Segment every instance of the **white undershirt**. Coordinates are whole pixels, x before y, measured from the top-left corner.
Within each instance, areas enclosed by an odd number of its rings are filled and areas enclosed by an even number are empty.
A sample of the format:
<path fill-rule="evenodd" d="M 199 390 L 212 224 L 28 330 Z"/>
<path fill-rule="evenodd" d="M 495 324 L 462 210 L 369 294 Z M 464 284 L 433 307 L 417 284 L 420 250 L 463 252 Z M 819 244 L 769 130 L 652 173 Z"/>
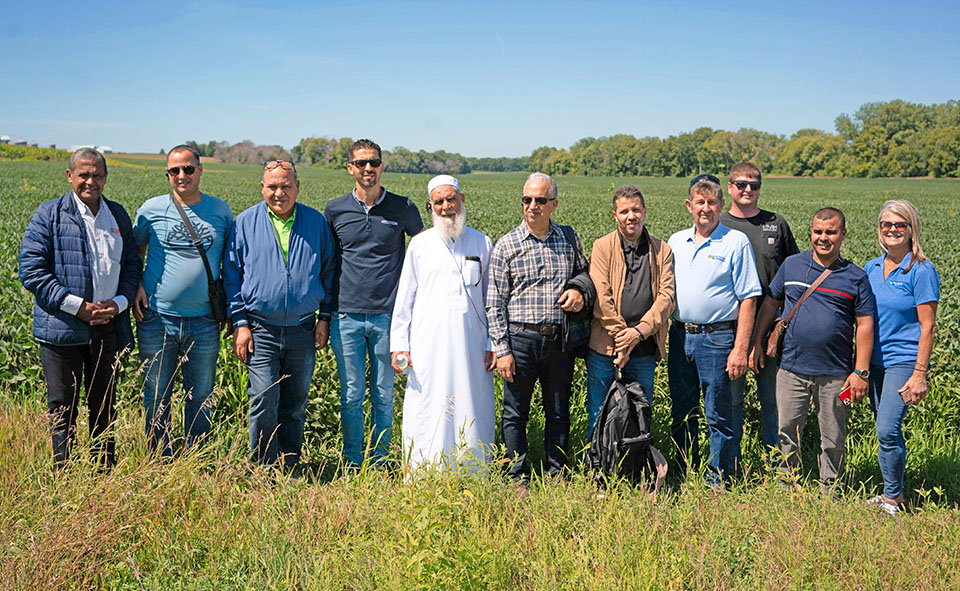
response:
<path fill-rule="evenodd" d="M 119 313 L 127 308 L 128 302 L 124 296 L 117 294 L 123 249 L 123 243 L 119 228 L 115 219 L 101 195 L 97 215 L 93 214 L 89 207 L 78 198 L 75 193 L 71 192 L 86 230 L 86 242 L 89 256 L 88 261 L 91 265 L 91 273 L 93 288 L 93 303 L 112 300 L 117 304 Z M 61 304 L 60 309 L 73 315 L 77 315 L 84 301 L 81 297 L 74 294 L 68 294 Z"/>

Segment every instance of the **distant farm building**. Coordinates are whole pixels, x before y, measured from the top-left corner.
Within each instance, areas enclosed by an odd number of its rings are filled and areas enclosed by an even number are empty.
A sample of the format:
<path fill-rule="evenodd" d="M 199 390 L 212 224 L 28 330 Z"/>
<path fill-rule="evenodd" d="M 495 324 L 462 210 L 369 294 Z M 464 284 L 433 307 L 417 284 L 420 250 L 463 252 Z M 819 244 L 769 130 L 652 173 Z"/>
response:
<path fill-rule="evenodd" d="M 12 145 L 17 145 L 26 146 L 28 142 L 24 139 L 18 139 L 11 141 Z"/>
<path fill-rule="evenodd" d="M 11 140 L 11 138 L 7 135 L 2 135 L 4 136 L 0 136 L 0 144 L 9 144 Z"/>
<path fill-rule="evenodd" d="M 51 149 L 56 149 L 56 144 L 54 143 L 50 143 L 46 146 Z"/>

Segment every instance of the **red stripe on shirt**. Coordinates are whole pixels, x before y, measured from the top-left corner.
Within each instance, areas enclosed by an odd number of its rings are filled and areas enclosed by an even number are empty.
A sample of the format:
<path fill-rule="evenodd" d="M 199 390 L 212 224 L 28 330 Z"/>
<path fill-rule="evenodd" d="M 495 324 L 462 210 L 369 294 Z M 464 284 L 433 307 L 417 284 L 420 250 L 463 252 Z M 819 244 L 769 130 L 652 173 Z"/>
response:
<path fill-rule="evenodd" d="M 854 296 L 836 290 L 820 287 L 818 287 L 816 291 L 821 291 L 836 294 L 844 297 L 850 299 L 854 299 Z"/>

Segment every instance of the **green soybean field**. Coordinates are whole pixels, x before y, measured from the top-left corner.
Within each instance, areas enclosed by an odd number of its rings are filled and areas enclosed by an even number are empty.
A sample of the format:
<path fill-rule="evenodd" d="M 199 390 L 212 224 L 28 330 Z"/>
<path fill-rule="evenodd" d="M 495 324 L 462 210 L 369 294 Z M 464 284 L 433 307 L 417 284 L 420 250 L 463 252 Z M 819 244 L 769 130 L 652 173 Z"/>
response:
<path fill-rule="evenodd" d="M 118 465 L 106 475 L 96 472 L 83 453 L 86 429 L 82 411 L 75 459 L 62 474 L 52 471 L 39 352 L 31 333 L 32 297 L 20 284 L 16 267 L 22 234 L 36 206 L 69 191 L 62 162 L 0 162 L 0 286 L 3 304 L 0 324 L 0 583 L 4 588 L 213 589 L 229 588 L 404 589 L 484 588 L 643 589 L 759 588 L 772 589 L 939 589 L 960 587 L 960 375 L 953 363 L 960 358 L 960 181 L 939 179 L 764 178 L 760 207 L 784 214 L 802 251 L 809 248 L 809 224 L 815 210 L 830 205 L 845 212 L 848 232 L 841 254 L 861 266 L 881 252 L 876 237 L 877 212 L 887 198 L 909 199 L 920 210 L 924 248 L 942 278 L 929 396 L 909 412 L 904 424 L 908 452 L 905 515 L 893 520 L 863 506 L 882 487 L 872 412 L 866 399 L 855 406 L 848 420 L 846 475 L 836 497 L 822 496 L 815 485 L 819 432 L 811 419 L 803 435 L 806 486 L 788 493 L 777 489 L 762 453 L 758 404 L 747 391 L 742 473 L 730 491 L 711 493 L 696 475 L 670 474 L 666 488 L 657 495 L 620 483 L 599 494 L 583 464 L 586 445 L 585 372 L 578 361 L 571 404 L 571 475 L 564 480 L 534 479 L 528 495 L 519 495 L 497 469 L 483 474 L 435 473 L 409 484 L 400 470 L 365 470 L 348 476 L 340 471 L 339 386 L 332 350 L 321 350 L 309 399 L 301 478 L 293 479 L 252 468 L 247 461 L 246 371 L 223 338 L 215 390 L 214 431 L 209 445 L 162 465 L 145 450 L 136 350 L 124 363 L 118 390 Z M 649 232 L 663 239 L 692 223 L 683 203 L 689 180 L 678 178 L 557 177 L 560 205 L 553 219 L 576 228 L 588 253 L 595 239 L 614 229 L 610 199 L 617 185 L 635 183 L 645 195 Z M 468 224 L 496 239 L 521 222 L 522 172 L 461 175 Z M 169 192 L 161 158 L 119 156 L 110 158 L 105 196 L 120 202 L 132 216 L 147 198 Z M 260 201 L 259 166 L 205 163 L 200 190 L 228 201 L 235 214 Z M 327 201 L 350 191 L 354 180 L 345 171 L 300 168 L 300 202 L 321 210 Z M 654 433 L 657 447 L 670 456 L 670 401 L 664 360 L 658 368 L 654 400 Z M 385 172 L 382 185 L 423 205 L 428 176 Z M 532 463 L 542 460 L 543 414 L 535 401 L 530 423 Z M 403 379 L 395 386 L 395 442 L 400 432 Z M 396 442 L 391 453 L 396 466 L 401 454 Z"/>

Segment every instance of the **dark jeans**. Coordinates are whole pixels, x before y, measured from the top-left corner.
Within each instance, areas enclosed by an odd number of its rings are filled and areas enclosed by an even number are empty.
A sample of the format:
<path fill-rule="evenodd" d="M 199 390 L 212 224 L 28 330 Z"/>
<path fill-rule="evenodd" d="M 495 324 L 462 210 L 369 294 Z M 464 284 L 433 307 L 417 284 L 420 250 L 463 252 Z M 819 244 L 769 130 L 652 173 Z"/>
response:
<path fill-rule="evenodd" d="M 51 427 L 54 463 L 61 468 L 68 458 L 76 428 L 76 421 L 80 399 L 81 383 L 86 391 L 86 401 L 89 412 L 89 430 L 91 438 L 91 451 L 94 458 L 103 464 L 111 467 L 115 462 L 115 442 L 110 428 L 115 419 L 115 400 L 117 369 L 117 341 L 115 321 L 106 325 L 91 327 L 91 342 L 85 345 L 61 346 L 40 343 L 41 360 L 47 388 L 47 401 Z"/>
<path fill-rule="evenodd" d="M 707 464 L 706 483 L 712 487 L 729 482 L 734 473 L 739 451 L 740 434 L 742 430 L 742 416 L 734 415 L 731 382 L 726 371 L 726 360 L 733 347 L 735 336 L 734 329 L 717 330 L 709 333 L 687 334 L 678 322 L 672 322 L 669 334 L 668 375 L 672 404 L 672 437 L 678 453 L 677 460 L 679 472 L 684 473 L 686 458 L 695 469 L 700 464 L 699 440 L 700 401 L 702 397 L 709 437 L 710 453 Z"/>
<path fill-rule="evenodd" d="M 529 477 L 530 469 L 526 461 L 528 449 L 526 429 L 534 387 L 538 378 L 541 386 L 545 419 L 545 440 L 546 473 L 550 475 L 558 475 L 566 465 L 570 425 L 569 404 L 575 356 L 561 351 L 561 336 L 546 336 L 511 325 L 509 329 L 512 353 L 517 364 L 513 383 L 504 381 L 502 424 L 503 436 L 508 458 L 512 461 L 508 474 L 515 479 Z"/>
<path fill-rule="evenodd" d="M 300 459 L 309 390 L 314 370 L 316 354 L 314 334 L 315 321 L 312 317 L 300 325 L 284 327 L 266 324 L 251 318 L 249 324 L 252 334 L 254 349 L 248 356 L 249 434 L 252 460 L 271 467 L 281 461 L 284 467 L 292 468 Z"/>

